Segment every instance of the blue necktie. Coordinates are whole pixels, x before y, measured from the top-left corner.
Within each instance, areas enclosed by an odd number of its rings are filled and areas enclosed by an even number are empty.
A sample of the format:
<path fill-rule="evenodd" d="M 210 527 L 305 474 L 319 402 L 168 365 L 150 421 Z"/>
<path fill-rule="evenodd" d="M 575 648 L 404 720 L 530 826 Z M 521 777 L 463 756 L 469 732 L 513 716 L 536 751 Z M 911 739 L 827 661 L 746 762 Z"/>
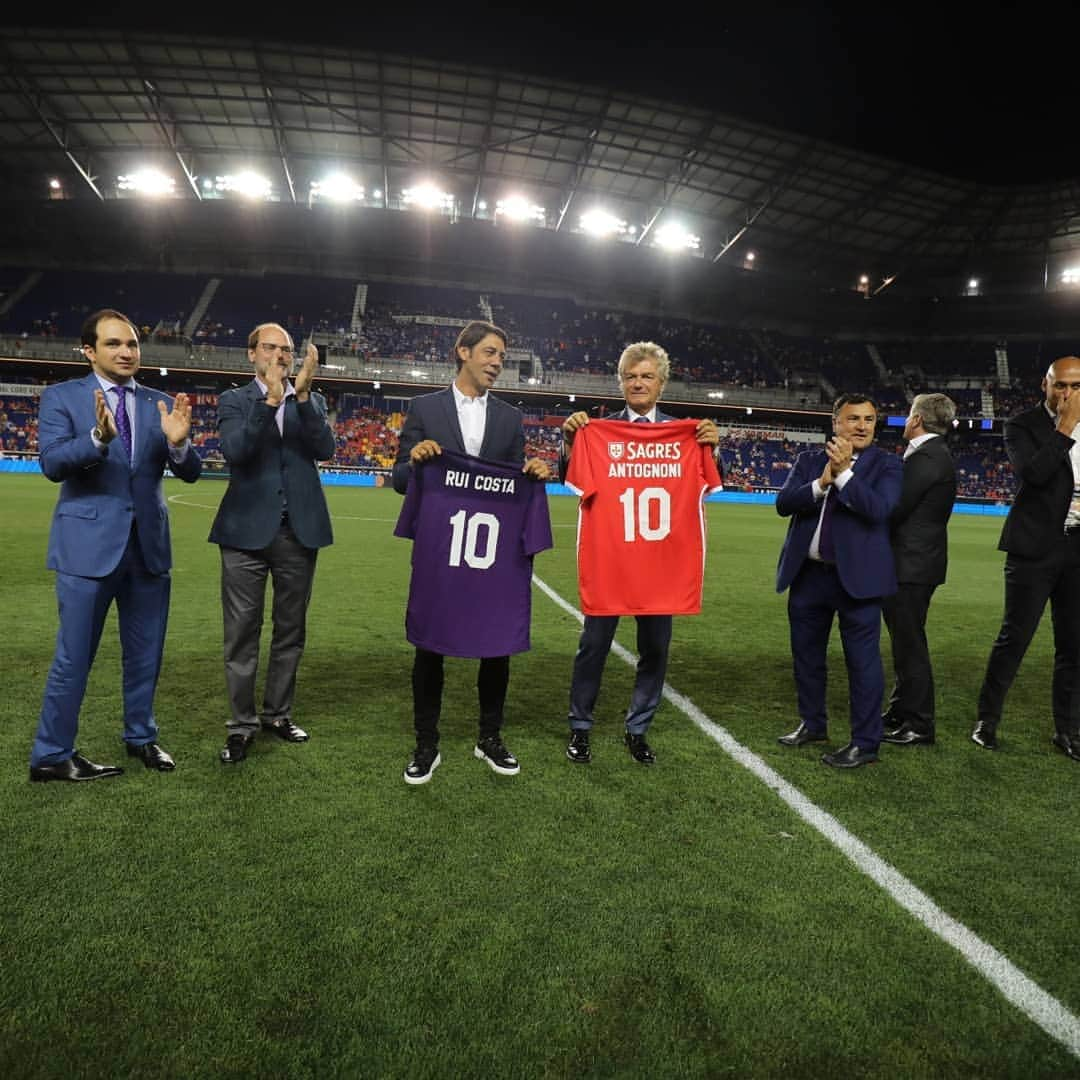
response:
<path fill-rule="evenodd" d="M 642 422 L 651 422 L 649 416 L 638 416 L 634 418 L 633 422 L 641 423 Z"/>
<path fill-rule="evenodd" d="M 131 431 L 126 404 L 126 395 L 129 388 L 122 386 L 116 386 L 112 388 L 117 396 L 117 406 L 114 411 L 114 417 L 119 437 L 130 462 L 132 454 L 132 444 Z"/>

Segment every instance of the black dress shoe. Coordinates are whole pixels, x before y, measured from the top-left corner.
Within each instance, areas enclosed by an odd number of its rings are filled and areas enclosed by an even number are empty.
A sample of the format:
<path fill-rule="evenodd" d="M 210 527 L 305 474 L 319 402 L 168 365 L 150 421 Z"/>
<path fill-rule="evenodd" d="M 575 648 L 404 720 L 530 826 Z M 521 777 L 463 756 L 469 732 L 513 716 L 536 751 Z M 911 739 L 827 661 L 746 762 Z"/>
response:
<path fill-rule="evenodd" d="M 625 743 L 632 758 L 637 762 L 644 765 L 651 765 L 655 763 L 656 759 L 655 755 L 645 738 L 643 734 L 632 734 L 626 731 L 625 738 Z"/>
<path fill-rule="evenodd" d="M 876 751 L 859 748 L 854 743 L 849 743 L 840 749 L 830 753 L 823 754 L 821 759 L 824 764 L 839 768 L 854 768 L 878 762 L 878 755 Z"/>
<path fill-rule="evenodd" d="M 127 753 L 129 757 L 136 757 L 140 759 L 146 768 L 162 771 L 170 771 L 175 769 L 175 763 L 172 757 L 155 742 L 140 745 L 126 744 Z"/>
<path fill-rule="evenodd" d="M 982 747 L 989 750 L 994 750 L 998 749 L 998 743 L 996 737 L 996 725 L 988 721 L 978 721 L 970 737 L 973 742 Z"/>
<path fill-rule="evenodd" d="M 574 763 L 589 763 L 591 759 L 590 736 L 588 731 L 582 730 L 573 730 L 566 749 L 566 757 Z"/>
<path fill-rule="evenodd" d="M 1058 732 L 1051 739 L 1053 745 L 1063 752 L 1066 756 L 1074 760 L 1080 761 L 1080 734 L 1075 734 L 1071 735 Z"/>
<path fill-rule="evenodd" d="M 308 741 L 310 735 L 297 726 L 288 719 L 273 721 L 263 721 L 261 725 L 262 730 L 273 734 L 287 742 L 295 743 Z"/>
<path fill-rule="evenodd" d="M 222 763 L 235 764 L 242 762 L 247 757 L 247 753 L 255 737 L 241 733 L 233 733 L 228 735 L 226 745 L 219 756 Z"/>
<path fill-rule="evenodd" d="M 94 764 L 76 751 L 69 759 L 58 763 L 42 765 L 30 768 L 30 780 L 36 782 L 55 780 L 78 782 L 95 780 L 108 777 L 122 775 L 123 769 L 116 766 Z"/>
<path fill-rule="evenodd" d="M 794 747 L 800 747 L 809 743 L 828 741 L 827 732 L 817 732 L 807 728 L 805 724 L 800 724 L 798 728 L 788 734 L 778 737 L 777 742 L 782 745 Z"/>
<path fill-rule="evenodd" d="M 884 742 L 897 745 L 933 745 L 935 741 L 935 734 L 917 731 L 907 724 L 903 724 L 893 729 L 884 731 L 882 738 Z"/>

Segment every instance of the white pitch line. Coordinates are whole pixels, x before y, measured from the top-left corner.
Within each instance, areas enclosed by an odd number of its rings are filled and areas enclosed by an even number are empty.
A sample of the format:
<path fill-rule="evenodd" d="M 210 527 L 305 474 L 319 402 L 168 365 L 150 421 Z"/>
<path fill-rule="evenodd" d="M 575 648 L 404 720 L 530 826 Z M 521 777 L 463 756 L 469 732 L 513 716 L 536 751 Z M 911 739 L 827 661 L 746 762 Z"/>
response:
<path fill-rule="evenodd" d="M 184 495 L 172 495 L 167 498 L 169 502 L 187 507 L 211 510 L 217 510 L 219 506 L 186 501 Z M 392 519 L 369 517 L 362 517 L 334 514 L 332 516 L 334 521 L 353 521 L 376 522 L 391 524 L 395 524 L 397 519 Z"/>
<path fill-rule="evenodd" d="M 932 899 L 842 825 L 837 819 L 814 803 L 760 758 L 702 712 L 692 701 L 665 683 L 662 695 L 735 760 L 777 794 L 785 803 L 942 941 L 954 948 L 967 963 L 995 987 L 1008 1001 L 1075 1056 L 1080 1058 L 1080 1019 L 1061 1002 L 1038 985 L 996 949 L 939 907 Z M 534 574 L 531 581 L 560 608 L 583 624 L 584 615 Z M 611 650 L 628 665 L 636 666 L 636 657 L 616 641 Z"/>

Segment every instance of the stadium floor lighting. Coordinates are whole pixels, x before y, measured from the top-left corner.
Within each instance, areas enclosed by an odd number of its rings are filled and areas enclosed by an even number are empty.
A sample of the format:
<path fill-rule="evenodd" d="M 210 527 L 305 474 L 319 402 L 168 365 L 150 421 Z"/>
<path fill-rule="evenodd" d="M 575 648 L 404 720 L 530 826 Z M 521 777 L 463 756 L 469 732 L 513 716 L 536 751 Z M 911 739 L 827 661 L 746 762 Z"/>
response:
<path fill-rule="evenodd" d="M 496 217 L 503 217 L 515 222 L 523 223 L 533 221 L 543 225 L 545 218 L 545 211 L 543 207 L 533 203 L 525 197 L 520 195 L 514 195 L 498 201 L 496 205 Z"/>
<path fill-rule="evenodd" d="M 425 210 L 452 209 L 454 199 L 452 195 L 439 189 L 436 185 L 429 183 L 424 183 L 403 190 L 403 204 Z"/>
<path fill-rule="evenodd" d="M 237 174 L 227 174 L 217 178 L 216 187 L 220 190 L 237 194 L 248 198 L 261 199 L 270 198 L 272 186 L 268 179 L 253 171 L 248 170 Z"/>
<path fill-rule="evenodd" d="M 691 233 L 684 227 L 677 223 L 668 223 L 656 230 L 655 245 L 670 251 L 698 250 L 701 244 L 700 237 Z"/>
<path fill-rule="evenodd" d="M 311 182 L 311 195 L 339 203 L 343 203 L 364 199 L 365 189 L 359 185 L 350 177 L 342 173 L 333 173 L 322 179 Z"/>
<path fill-rule="evenodd" d="M 147 167 L 125 175 L 118 176 L 118 188 L 122 191 L 130 191 L 136 194 L 151 196 L 171 195 L 175 193 L 175 180 L 154 167 Z"/>
<path fill-rule="evenodd" d="M 588 211 L 580 217 L 580 228 L 588 234 L 600 237 L 607 237 L 621 234 L 627 231 L 627 223 L 606 210 L 596 208 Z"/>

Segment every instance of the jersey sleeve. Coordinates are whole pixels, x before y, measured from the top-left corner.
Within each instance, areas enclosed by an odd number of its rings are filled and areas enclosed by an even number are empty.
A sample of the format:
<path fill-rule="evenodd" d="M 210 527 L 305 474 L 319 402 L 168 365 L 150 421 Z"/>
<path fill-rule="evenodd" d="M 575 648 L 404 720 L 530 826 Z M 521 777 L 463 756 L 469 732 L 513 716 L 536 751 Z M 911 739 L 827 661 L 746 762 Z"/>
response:
<path fill-rule="evenodd" d="M 523 533 L 523 551 L 529 557 L 539 552 L 550 549 L 554 546 L 546 488 L 544 483 L 537 481 L 527 481 L 530 486 L 530 496 L 525 518 Z"/>

